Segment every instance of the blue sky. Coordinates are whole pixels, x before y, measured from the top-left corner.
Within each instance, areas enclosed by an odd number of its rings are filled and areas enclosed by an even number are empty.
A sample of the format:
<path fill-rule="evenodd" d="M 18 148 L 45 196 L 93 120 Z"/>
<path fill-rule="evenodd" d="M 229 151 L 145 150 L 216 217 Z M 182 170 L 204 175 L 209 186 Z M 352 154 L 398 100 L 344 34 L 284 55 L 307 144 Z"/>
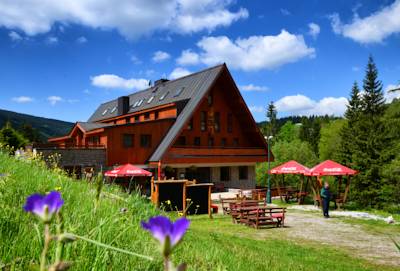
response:
<path fill-rule="evenodd" d="M 144 88 L 149 80 L 153 81 L 163 77 L 173 78 L 226 62 L 256 120 L 265 120 L 265 108 L 269 101 L 275 101 L 280 116 L 320 114 L 343 115 L 351 85 L 356 79 L 361 85 L 368 56 L 372 54 L 378 67 L 385 90 L 400 85 L 400 0 L 376 1 L 372 0 L 362 1 L 267 1 L 195 0 L 147 0 L 93 1 L 89 0 L 27 1 L 0 1 L 0 108 L 40 116 L 70 121 L 86 121 L 100 103 Z M 391 100 L 393 95 L 387 94 L 387 100 Z"/>

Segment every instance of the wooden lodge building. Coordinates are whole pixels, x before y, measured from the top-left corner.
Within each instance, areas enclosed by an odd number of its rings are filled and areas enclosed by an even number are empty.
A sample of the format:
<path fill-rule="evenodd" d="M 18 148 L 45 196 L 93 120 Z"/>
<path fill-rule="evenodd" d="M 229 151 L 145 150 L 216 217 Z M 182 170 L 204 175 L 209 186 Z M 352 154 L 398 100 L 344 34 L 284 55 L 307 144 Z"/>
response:
<path fill-rule="evenodd" d="M 199 182 L 223 183 L 225 187 L 244 188 L 255 188 L 255 163 L 267 161 L 267 144 L 255 122 L 232 77 L 225 64 L 223 64 L 173 80 L 160 79 L 147 89 L 101 104 L 87 122 L 77 122 L 68 135 L 49 139 L 49 146 L 39 151 L 61 153 L 62 165 L 67 168 L 78 167 L 83 171 L 85 167 L 108 168 L 126 163 L 130 163 L 152 170 L 157 178 L 157 169 L 160 163 L 163 177 L 179 179 L 195 179 Z"/>

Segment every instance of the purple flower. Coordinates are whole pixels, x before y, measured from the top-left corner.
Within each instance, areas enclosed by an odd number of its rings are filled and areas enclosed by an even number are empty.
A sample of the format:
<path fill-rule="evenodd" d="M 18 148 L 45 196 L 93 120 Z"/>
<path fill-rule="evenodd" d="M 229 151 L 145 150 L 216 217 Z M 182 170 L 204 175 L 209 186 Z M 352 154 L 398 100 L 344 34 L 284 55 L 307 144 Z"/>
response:
<path fill-rule="evenodd" d="M 153 237 L 157 239 L 160 243 L 162 245 L 162 249 L 164 256 L 168 256 L 171 252 L 174 246 L 178 244 L 186 232 L 189 226 L 190 221 L 185 218 L 181 218 L 177 220 L 173 223 L 169 218 L 162 216 L 158 216 L 149 219 L 148 223 L 142 221 L 142 227 L 152 233 Z"/>
<path fill-rule="evenodd" d="M 64 202 L 61 197 L 60 193 L 56 191 L 53 191 L 46 195 L 34 194 L 28 197 L 24 206 L 24 211 L 33 213 L 37 215 L 46 222 L 50 221 L 53 214 L 58 212 Z"/>

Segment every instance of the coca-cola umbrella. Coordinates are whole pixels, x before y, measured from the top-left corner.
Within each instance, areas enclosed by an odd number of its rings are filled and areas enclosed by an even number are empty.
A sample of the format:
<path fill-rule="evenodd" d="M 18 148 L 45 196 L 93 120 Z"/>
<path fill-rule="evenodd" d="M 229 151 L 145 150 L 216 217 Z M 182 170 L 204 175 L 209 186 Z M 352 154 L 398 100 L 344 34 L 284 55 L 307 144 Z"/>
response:
<path fill-rule="evenodd" d="M 336 200 L 336 202 L 343 205 L 346 201 L 349 190 L 351 178 L 350 177 L 357 174 L 357 171 L 340 164 L 331 160 L 327 160 L 313 167 L 306 175 L 309 176 L 317 176 L 317 189 L 321 189 L 322 185 L 321 176 L 338 176 L 339 181 L 338 186 L 338 192 L 339 194 Z M 342 196 L 340 192 L 341 189 L 342 179 L 343 176 L 347 176 L 347 180 L 344 195 Z M 319 200 L 319 191 L 314 191 L 314 192 Z"/>
<path fill-rule="evenodd" d="M 309 172 L 309 168 L 301 164 L 294 160 L 291 160 L 270 170 L 271 175 L 272 174 L 282 174 L 282 180 L 284 183 L 284 174 L 298 174 L 303 175 L 302 179 L 301 180 L 300 189 L 298 193 L 298 203 L 301 204 L 304 200 L 305 195 L 306 197 L 306 193 L 302 191 L 303 189 L 304 179 L 304 175 Z M 278 192 L 282 201 L 282 197 L 280 189 L 279 184 L 277 184 Z M 307 191 L 308 180 L 307 178 L 307 182 L 306 186 L 304 190 Z"/>
<path fill-rule="evenodd" d="M 116 168 L 112 170 L 106 171 L 104 175 L 108 177 L 115 177 L 113 178 L 122 177 L 131 177 L 129 182 L 128 191 L 130 191 L 131 183 L 133 178 L 136 177 L 148 177 L 152 176 L 152 173 L 141 168 L 140 168 L 128 163 L 128 164 L 123 165 Z"/>

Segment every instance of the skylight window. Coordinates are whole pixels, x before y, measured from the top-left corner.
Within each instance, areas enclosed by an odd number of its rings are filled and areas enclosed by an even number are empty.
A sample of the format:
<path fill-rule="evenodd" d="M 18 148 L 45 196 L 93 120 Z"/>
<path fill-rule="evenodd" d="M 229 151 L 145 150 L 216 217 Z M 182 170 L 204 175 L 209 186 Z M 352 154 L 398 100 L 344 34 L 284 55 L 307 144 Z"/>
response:
<path fill-rule="evenodd" d="M 178 89 L 175 94 L 174 97 L 177 97 L 183 92 L 184 88 L 185 87 L 182 87 Z"/>
<path fill-rule="evenodd" d="M 169 93 L 169 91 L 165 92 L 162 96 L 160 96 L 159 100 L 162 101 Z"/>
<path fill-rule="evenodd" d="M 142 99 L 138 102 L 137 107 L 138 107 L 142 104 L 144 99 Z"/>
<path fill-rule="evenodd" d="M 104 110 L 102 114 L 103 116 L 108 112 L 108 108 Z"/>
<path fill-rule="evenodd" d="M 151 96 L 147 102 L 149 104 L 152 102 L 155 96 Z"/>
<path fill-rule="evenodd" d="M 117 108 L 117 106 L 114 106 L 111 111 L 110 114 L 111 112 L 111 114 L 115 112 Z"/>

